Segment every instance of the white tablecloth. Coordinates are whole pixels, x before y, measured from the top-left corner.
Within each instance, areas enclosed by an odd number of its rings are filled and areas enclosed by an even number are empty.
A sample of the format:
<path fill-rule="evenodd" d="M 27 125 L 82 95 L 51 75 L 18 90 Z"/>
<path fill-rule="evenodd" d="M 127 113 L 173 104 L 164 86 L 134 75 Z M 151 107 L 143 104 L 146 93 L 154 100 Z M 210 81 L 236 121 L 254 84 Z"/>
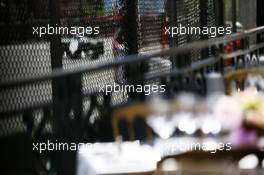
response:
<path fill-rule="evenodd" d="M 150 172 L 156 170 L 157 162 L 161 159 L 158 153 L 154 151 L 154 149 L 147 145 L 140 145 L 139 142 L 124 142 L 119 145 L 115 143 L 97 143 L 93 144 L 85 145 L 80 148 L 78 152 L 78 160 L 77 175 L 87 175 L 108 174 L 114 174 L 135 173 Z"/>

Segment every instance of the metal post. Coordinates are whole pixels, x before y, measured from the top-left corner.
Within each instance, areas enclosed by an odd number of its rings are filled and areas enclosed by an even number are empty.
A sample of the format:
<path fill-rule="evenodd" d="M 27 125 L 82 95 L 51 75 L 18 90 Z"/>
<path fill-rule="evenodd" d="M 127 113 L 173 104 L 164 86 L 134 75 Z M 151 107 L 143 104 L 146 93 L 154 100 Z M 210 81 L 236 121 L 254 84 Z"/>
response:
<path fill-rule="evenodd" d="M 169 22 L 169 27 L 176 27 L 178 26 L 177 13 L 177 0 L 167 0 L 166 9 L 168 14 Z M 172 76 L 174 77 L 170 77 L 171 79 L 169 83 L 167 83 L 168 85 L 168 92 L 170 93 L 166 94 L 170 97 L 172 92 L 173 95 L 175 92 L 180 90 L 181 82 L 180 84 L 181 78 L 181 76 L 176 76 L 178 77 Z M 171 58 L 172 64 L 172 68 L 179 68 L 183 66 L 182 61 L 183 60 L 181 55 L 172 55 Z M 169 38 L 169 42 L 170 48 L 177 47 L 178 45 L 178 36 L 174 36 L 173 38 L 170 34 Z"/>
<path fill-rule="evenodd" d="M 216 24 L 217 26 L 215 27 L 223 27 L 224 25 L 224 3 L 223 1 L 225 0 L 215 0 L 214 3 L 215 3 L 216 17 Z"/>
<path fill-rule="evenodd" d="M 168 0 L 167 3 L 167 8 L 169 19 L 169 24 L 172 28 L 172 26 L 177 26 L 177 15 L 176 0 Z M 178 43 L 178 38 L 176 37 L 171 37 L 170 35 L 170 46 L 171 48 L 176 47 L 177 47 Z M 172 65 L 173 67 L 177 67 L 179 66 L 179 62 L 178 64 L 176 56 L 172 56 Z"/>
<path fill-rule="evenodd" d="M 124 41 L 126 48 L 127 54 L 129 55 L 133 55 L 138 54 L 138 49 L 139 44 L 138 39 L 138 20 L 137 7 L 138 1 L 136 0 L 130 1 L 132 0 L 123 0 L 124 4 L 124 8 L 125 12 L 123 24 L 124 35 L 125 35 Z M 140 63 L 136 64 L 125 66 L 125 70 L 128 84 L 134 85 L 139 84 L 143 84 L 143 67 L 144 63 L 140 64 L 138 64 Z M 141 98 L 142 94 L 131 93 L 128 95 L 132 98 Z"/>
<path fill-rule="evenodd" d="M 236 0 L 232 0 L 232 21 L 233 33 L 236 33 L 237 31 L 236 23 L 237 19 L 237 10 L 236 12 L 237 5 Z"/>
<path fill-rule="evenodd" d="M 225 26 L 224 21 L 224 13 L 225 15 L 224 6 L 224 0 L 215 0 L 214 3 L 215 3 L 216 17 L 216 27 L 221 27 Z M 214 68 L 217 72 L 223 73 L 223 62 L 222 60 L 217 63 L 216 64 Z M 213 54 L 216 56 L 218 56 L 219 52 L 223 52 L 225 50 L 222 48 L 223 47 L 219 45 L 217 49 L 215 45 L 212 49 Z"/>
<path fill-rule="evenodd" d="M 258 0 L 257 3 L 257 26 L 264 26 L 264 1 L 262 0 Z M 258 36 L 258 42 L 263 42 L 264 40 L 264 33 L 260 34 Z M 262 48 L 262 53 L 264 52 Z"/>
<path fill-rule="evenodd" d="M 207 0 L 200 0 L 200 28 L 207 27 L 208 23 L 207 20 L 208 13 L 207 15 Z M 205 58 L 207 58 L 209 54 L 209 49 L 207 48 L 203 49 L 202 49 L 201 53 L 202 59 Z M 208 36 L 201 34 L 201 40 L 205 40 L 208 39 Z"/>
<path fill-rule="evenodd" d="M 69 81 L 65 78 L 57 78 L 52 80 L 53 105 L 54 103 L 53 113 L 54 141 L 65 143 L 63 142 L 69 142 L 69 134 L 72 131 L 69 131 L 70 123 L 69 116 L 68 118 L 69 113 L 70 103 L 69 94 L 70 93 L 68 86 Z M 71 175 L 76 173 L 75 169 L 76 152 L 70 151 L 55 151 L 52 160 L 52 170 L 56 172 L 56 174 L 61 175 Z M 51 63 L 52 69 L 62 68 L 62 62 L 63 50 L 61 42 L 61 38 L 58 34 L 50 37 L 50 43 Z M 50 0 L 50 22 L 52 26 L 59 25 L 60 23 L 60 0 Z"/>
<path fill-rule="evenodd" d="M 131 55 L 132 54 L 138 54 L 138 28 L 137 17 L 138 19 L 137 12 L 137 0 L 129 1 L 131 0 L 125 0 L 125 8 L 126 10 L 124 18 L 124 23 L 125 41 L 127 49 L 127 54 Z"/>
<path fill-rule="evenodd" d="M 55 35 L 50 37 L 50 45 L 51 59 L 51 63 L 52 69 L 58 68 L 62 67 L 62 59 L 63 51 L 61 43 L 61 38 L 59 35 Z M 60 18 L 59 14 L 60 10 L 60 5 L 59 0 L 50 0 L 50 21 L 51 25 L 55 25 L 60 23 Z"/>

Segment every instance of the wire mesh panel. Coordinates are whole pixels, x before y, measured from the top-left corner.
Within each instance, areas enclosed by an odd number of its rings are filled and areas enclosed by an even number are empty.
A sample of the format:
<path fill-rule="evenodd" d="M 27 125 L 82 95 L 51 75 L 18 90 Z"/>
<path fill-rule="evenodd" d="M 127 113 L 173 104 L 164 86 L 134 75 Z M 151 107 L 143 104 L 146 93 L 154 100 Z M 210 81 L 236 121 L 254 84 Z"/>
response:
<path fill-rule="evenodd" d="M 163 36 L 162 30 L 165 25 L 166 25 L 165 6 L 165 2 L 167 1 L 161 0 L 152 0 L 154 1 L 146 0 L 139 0 L 138 3 L 138 26 L 139 34 L 138 38 L 139 38 L 140 51 L 149 51 L 159 49 L 163 46 L 164 47 L 169 46 L 164 42 L 166 41 L 162 42 L 162 40 L 165 40 L 165 36 Z"/>
<path fill-rule="evenodd" d="M 200 1 L 198 0 L 178 0 L 176 6 L 177 22 L 179 26 L 180 24 L 185 27 L 200 27 Z M 199 39 L 201 37 L 198 35 L 181 35 L 177 37 L 178 41 L 178 45 L 182 45 Z"/>
<path fill-rule="evenodd" d="M 37 37 L 33 33 L 33 28 L 47 25 L 50 21 L 50 7 L 49 0 L 40 0 L 36 1 L 28 0 L 0 0 L 0 83 L 18 80 L 35 76 L 40 76 L 51 72 L 52 68 L 50 52 L 50 42 L 49 37 L 45 36 L 41 37 Z M 9 172 L 6 174 L 12 174 L 12 172 L 20 172 L 25 171 L 29 174 L 28 164 L 34 170 L 32 162 L 37 163 L 29 156 L 32 151 L 31 142 L 37 137 L 52 133 L 51 122 L 43 122 L 46 115 L 44 111 L 44 105 L 52 103 L 52 85 L 51 81 L 44 81 L 42 82 L 36 82 L 30 85 L 20 86 L 10 88 L 0 89 L 0 137 L 1 143 L 4 147 L 1 152 L 1 172 Z M 40 106 L 40 108 L 23 111 L 23 109 L 28 109 L 34 106 Z M 43 127 L 44 129 L 38 130 Z"/>
<path fill-rule="evenodd" d="M 51 71 L 50 46 L 48 37 L 34 37 L 32 27 L 47 25 L 49 22 L 50 14 L 49 5 L 49 1 L 45 0 L 34 1 L 26 0 L 16 1 L 18 0 L 7 0 L 9 1 L 1 0 L 0 21 L 0 66 L 0 82 L 3 82 L 42 75 Z M 33 85 L 2 90 L 0 92 L 0 97 L 1 101 L 0 108 L 0 112 L 5 112 L 32 106 L 38 104 L 38 105 L 51 102 L 52 98 L 52 89 L 50 80 L 42 83 L 37 83 Z M 0 137 L 3 134 L 18 133 L 24 131 L 25 125 L 22 119 L 22 115 L 15 115 L 1 122 L 0 133 Z"/>
<path fill-rule="evenodd" d="M 151 53 L 154 51 L 158 51 L 162 49 L 170 47 L 174 47 L 184 45 L 188 43 L 196 41 L 201 39 L 201 36 L 198 34 L 179 34 L 176 36 L 172 36 L 166 32 L 166 28 L 181 27 L 201 27 L 201 11 L 200 0 L 178 0 L 174 1 L 168 0 L 156 0 L 152 1 L 146 0 L 138 0 L 138 13 L 139 17 L 138 21 L 139 45 L 139 54 L 146 54 Z M 168 57 L 158 57 L 160 58 L 155 58 L 149 61 L 148 70 L 149 73 L 156 73 L 166 71 L 172 68 L 172 64 Z M 192 50 L 189 55 L 192 61 L 198 61 L 201 57 L 200 50 Z M 215 9 L 210 8 L 211 12 Z"/>
<path fill-rule="evenodd" d="M 78 142 L 82 140 L 89 141 L 109 141 L 111 118 L 111 106 L 133 100 L 125 85 L 130 85 L 130 77 L 137 79 L 139 75 L 139 81 L 131 82 L 137 85 L 128 89 L 135 92 L 135 87 L 141 83 L 145 86 L 142 94 L 146 96 L 151 95 L 150 88 L 144 89 L 150 85 L 160 85 L 164 81 L 160 78 L 156 81 L 141 82 L 145 73 L 151 74 L 160 73 L 172 69 L 173 65 L 170 57 L 161 54 L 143 63 L 139 61 L 134 64 L 141 65 L 129 73 L 128 69 L 132 64 L 120 65 L 116 67 L 110 66 L 99 69 L 102 63 L 109 63 L 116 59 L 120 60 L 129 59 L 128 54 L 134 54 L 145 55 L 172 47 L 181 46 L 203 38 L 199 35 L 179 35 L 174 39 L 165 33 L 165 28 L 172 25 L 189 27 L 216 26 L 216 17 L 214 0 L 207 0 L 204 7 L 201 0 L 175 0 L 174 6 L 170 7 L 174 11 L 168 11 L 168 0 L 139 0 L 135 1 L 125 0 L 61 0 L 57 1 L 43 0 L 0 0 L 0 72 L 0 81 L 1 87 L 3 82 L 27 78 L 52 73 L 53 68 L 62 68 L 51 75 L 57 76 L 63 74 L 64 76 L 42 80 L 36 79 L 30 83 L 4 89 L 0 89 L 0 113 L 5 115 L 0 115 L 0 137 L 22 133 L 27 134 L 31 138 L 36 138 L 40 135 L 54 134 L 55 139 Z M 184 75 L 181 81 L 176 82 L 185 90 L 187 86 L 195 86 L 194 75 Z M 200 50 L 189 49 L 186 57 L 192 62 L 201 59 Z M 59 9 L 55 16 L 51 13 L 55 10 L 49 2 L 58 2 Z M 88 72 L 82 72 L 80 68 L 87 68 L 87 66 L 99 67 Z M 198 74 L 197 82 L 203 80 L 202 74 Z M 177 15 L 174 19 L 169 15 L 173 12 Z M 128 2 L 135 6 L 129 9 Z M 41 37 L 41 28 L 46 32 Z M 175 83 L 170 78 L 166 83 Z M 74 69 L 74 74 L 68 73 Z M 136 13 L 130 16 L 131 11 Z M 62 162 L 68 160 L 63 158 Z M 92 135 L 93 139 L 87 136 Z M 176 46 L 172 41 L 176 41 Z"/>
<path fill-rule="evenodd" d="M 49 0 L 1 0 L 0 13 L 0 23 L 1 27 L 0 36 L 0 54 L 1 62 L 0 66 L 1 70 L 0 81 L 1 82 L 41 75 L 51 72 L 53 67 L 61 67 L 65 70 L 87 66 L 95 65 L 105 62 L 110 62 L 116 59 L 123 59 L 131 51 L 126 42 L 131 38 L 136 38 L 137 52 L 140 54 L 147 54 L 167 48 L 181 45 L 201 39 L 200 35 L 180 35 L 176 37 L 177 45 L 172 45 L 172 38 L 167 34 L 165 34 L 164 28 L 168 27 L 172 24 L 172 20 L 176 20 L 176 25 L 199 27 L 201 26 L 201 8 L 205 8 L 207 26 L 215 26 L 215 11 L 214 0 L 207 0 L 207 7 L 200 7 L 200 0 L 177 0 L 172 8 L 176 15 L 176 19 L 170 19 L 170 13 L 173 11 L 168 11 L 169 0 L 138 0 L 135 7 L 136 15 L 136 33 L 132 34 L 124 32 L 129 28 L 134 27 L 127 25 L 131 22 L 126 17 L 128 11 L 127 0 L 60 0 L 59 3 L 60 10 L 58 23 L 54 25 L 53 16 L 51 13 L 51 5 Z M 8 111 L 38 104 L 43 104 L 53 102 L 52 80 L 26 86 L 0 91 L 1 102 L 0 111 Z M 120 67 L 90 72 L 82 75 L 82 94 L 96 93 L 101 86 L 127 83 L 127 74 L 124 66 L 118 66 Z M 162 56 L 151 59 L 147 64 L 147 73 L 154 73 L 166 71 L 172 68 L 172 64 L 168 57 Z M 60 38 L 60 43 L 63 55 L 56 60 L 59 64 L 55 65 L 51 58 L 51 50 L 57 50 L 51 47 L 51 39 L 56 36 Z M 127 93 L 121 92 L 112 93 L 112 104 L 128 101 L 128 97 Z M 191 51 L 191 57 L 193 61 L 199 59 L 200 55 L 199 51 Z M 44 35 L 40 36 L 40 27 L 46 28 Z M 143 75 L 144 71 L 139 70 L 137 72 Z M 84 109 L 89 109 L 88 105 L 84 105 Z M 161 83 L 159 82 L 146 82 L 146 84 L 153 83 Z M 38 28 L 35 34 L 34 28 Z"/>
<path fill-rule="evenodd" d="M 62 14 L 61 25 L 66 26 L 73 26 L 97 28 L 98 32 L 91 34 L 87 34 L 82 37 L 79 37 L 73 34 L 67 35 L 62 35 L 62 42 L 64 46 L 64 55 L 62 59 L 63 69 L 77 68 L 81 66 L 90 66 L 99 64 L 103 62 L 110 62 L 116 59 L 121 59 L 125 56 L 126 52 L 123 39 L 124 35 L 122 26 L 124 13 L 124 2 L 120 0 L 102 0 L 98 1 L 88 0 L 83 0 L 81 1 L 62 1 Z M 119 68 L 97 71 L 83 74 L 82 81 L 83 89 L 82 87 L 83 94 L 97 92 L 102 86 L 113 85 L 113 83 L 124 83 L 125 80 L 124 75 L 124 66 L 117 67 Z M 126 94 L 122 92 L 118 93 L 113 93 L 112 98 L 113 103 L 119 103 L 127 100 Z M 84 109 L 88 109 L 89 100 L 88 98 L 84 104 Z"/>

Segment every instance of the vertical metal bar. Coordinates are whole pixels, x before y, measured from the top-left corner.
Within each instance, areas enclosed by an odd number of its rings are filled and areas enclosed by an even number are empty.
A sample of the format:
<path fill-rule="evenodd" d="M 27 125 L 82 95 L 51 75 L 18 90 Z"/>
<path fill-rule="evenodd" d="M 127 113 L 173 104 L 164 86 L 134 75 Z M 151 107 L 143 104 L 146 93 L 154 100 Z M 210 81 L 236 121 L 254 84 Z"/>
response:
<path fill-rule="evenodd" d="M 264 1 L 262 0 L 258 0 L 257 3 L 257 26 L 263 26 L 264 24 Z"/>
<path fill-rule="evenodd" d="M 139 47 L 138 36 L 139 36 L 138 31 L 138 16 L 137 12 L 138 6 L 138 0 L 132 0 L 134 1 L 128 0 L 123 0 L 124 2 L 125 16 L 124 14 L 123 28 L 125 35 L 124 42 L 127 50 L 127 54 L 129 55 L 133 55 L 138 54 Z M 133 84 L 131 85 L 139 84 L 143 84 L 143 74 L 142 70 L 144 63 L 139 63 L 137 64 L 136 64 L 125 66 L 125 70 L 127 78 L 128 84 Z M 143 94 L 131 93 L 128 95 L 132 98 L 141 98 Z"/>
<path fill-rule="evenodd" d="M 237 32 L 237 28 L 236 24 L 237 20 L 237 9 L 236 11 L 237 7 L 237 0 L 232 0 L 232 27 L 233 33 L 236 33 Z M 233 51 L 236 51 L 237 50 L 237 46 L 236 41 L 233 41 Z M 236 59 L 234 58 L 233 57 L 232 62 L 233 67 L 236 67 Z"/>
<path fill-rule="evenodd" d="M 177 26 L 177 13 L 176 2 L 178 1 L 174 0 L 168 0 L 167 3 L 167 8 L 169 19 L 169 26 L 172 27 Z M 173 37 L 169 36 L 170 40 L 170 45 L 171 49 L 173 47 L 177 47 L 178 45 L 178 39 L 177 37 Z M 177 67 L 179 66 L 179 62 L 178 64 L 176 56 L 172 56 L 171 61 L 172 59 L 172 65 L 173 67 Z"/>
<path fill-rule="evenodd" d="M 65 93 L 64 95 L 63 93 L 65 89 L 59 89 L 61 88 L 59 87 L 63 85 L 63 80 L 62 80 L 58 78 L 52 80 L 52 89 L 53 101 L 55 105 L 53 110 L 56 117 L 54 120 L 55 137 L 59 137 L 61 135 L 59 131 L 60 131 L 60 129 L 59 122 L 57 122 L 63 115 L 62 111 L 60 109 L 59 110 L 57 105 L 60 104 L 61 97 L 64 97 Z M 56 35 L 50 37 L 50 44 L 51 64 L 52 70 L 57 68 L 61 68 L 62 66 L 62 57 L 63 51 L 62 49 L 60 36 Z M 60 10 L 59 0 L 50 0 L 50 21 L 51 25 L 56 26 L 54 25 L 59 24 L 60 20 L 59 12 Z"/>
<path fill-rule="evenodd" d="M 83 114 L 83 108 L 82 104 L 83 100 L 82 91 L 82 74 L 76 74 L 78 75 L 73 75 L 71 76 L 67 79 L 69 87 L 69 107 L 70 105 L 72 112 L 73 110 L 73 117 L 75 117 L 71 119 L 73 123 L 73 127 L 71 133 L 73 137 L 72 137 L 71 141 L 76 142 L 81 142 L 83 138 Z"/>
<path fill-rule="evenodd" d="M 207 9 L 207 0 L 200 0 L 200 28 L 203 29 L 201 28 L 206 27 L 208 26 L 207 17 L 208 16 Z M 207 48 L 203 49 L 201 51 L 202 60 L 204 58 L 207 58 L 209 54 L 209 49 Z M 208 36 L 201 34 L 201 40 L 205 40 L 208 39 Z"/>
<path fill-rule="evenodd" d="M 237 22 L 237 12 L 236 8 L 237 10 L 237 5 L 236 0 L 232 0 L 232 21 L 233 33 L 236 33 L 237 31 L 236 20 Z"/>
<path fill-rule="evenodd" d="M 206 27 L 207 27 L 207 22 L 208 24 L 207 19 L 207 0 L 200 0 L 200 26 L 201 28 Z M 201 39 L 203 40 L 208 38 L 209 37 L 205 35 L 201 35 Z"/>
<path fill-rule="evenodd" d="M 167 0 L 166 10 L 167 10 L 169 21 L 169 27 L 176 27 L 178 26 L 177 13 L 178 15 L 177 6 L 178 0 Z M 181 79 L 181 77 L 180 76 L 174 77 L 176 76 L 172 76 L 170 81 L 169 86 L 168 84 L 170 90 L 168 90 L 168 97 L 172 97 L 171 93 L 173 94 L 177 91 L 181 89 L 180 85 L 181 86 L 182 84 L 180 83 Z M 171 58 L 172 64 L 172 68 L 179 68 L 183 66 L 182 61 L 183 59 L 181 55 L 172 55 Z M 170 34 L 169 38 L 169 42 L 170 48 L 177 47 L 179 43 L 178 42 L 178 36 L 173 36 L 173 38 Z"/>
<path fill-rule="evenodd" d="M 68 135 L 69 131 L 70 121 L 68 117 L 69 111 L 69 90 L 67 84 L 67 78 L 57 78 L 52 80 L 52 84 L 53 102 L 54 103 L 53 112 L 54 140 L 61 142 L 69 142 Z M 52 161 L 52 169 L 59 175 L 70 175 L 75 174 L 75 166 L 76 152 L 70 151 L 56 151 Z M 51 63 L 52 69 L 58 68 L 62 68 L 62 62 L 63 50 L 61 42 L 61 38 L 58 34 L 50 37 L 50 43 Z M 60 23 L 60 0 L 50 0 L 50 22 L 52 26 L 59 25 Z"/>
<path fill-rule="evenodd" d="M 131 55 L 132 54 L 138 54 L 138 25 L 137 21 L 138 17 L 137 12 L 137 7 L 138 1 L 136 0 L 130 1 L 132 0 L 125 0 L 125 4 L 126 12 L 125 11 L 124 21 L 125 41 L 127 49 L 127 54 Z"/>
<path fill-rule="evenodd" d="M 219 68 L 220 73 L 223 74 L 224 74 L 224 60 L 222 59 L 220 59 Z M 225 52 L 225 46 L 222 44 L 221 44 L 217 47 L 219 47 L 218 54 L 218 58 L 219 56 L 219 55 Z"/>
<path fill-rule="evenodd" d="M 224 3 L 223 1 L 225 0 L 216 0 L 214 1 L 215 3 L 216 19 L 216 24 L 217 26 L 215 27 L 223 27 L 224 25 Z"/>
<path fill-rule="evenodd" d="M 262 0 L 258 0 L 257 3 L 257 26 L 264 26 L 264 1 Z M 260 34 L 258 36 L 258 42 L 263 42 L 264 40 L 264 33 Z M 264 49 L 262 49 L 261 53 L 263 53 L 264 51 Z"/>
<path fill-rule="evenodd" d="M 62 67 L 62 57 L 63 51 L 61 43 L 61 38 L 59 35 L 55 35 L 50 37 L 50 45 L 51 59 L 51 63 L 52 69 L 58 68 Z M 55 25 L 60 23 L 60 5 L 59 0 L 50 0 L 50 21 L 51 25 L 55 26 Z"/>
<path fill-rule="evenodd" d="M 215 0 L 214 3 L 215 3 L 216 19 L 216 27 L 221 27 L 225 26 L 224 21 L 224 13 L 225 15 L 224 6 L 224 0 Z M 222 73 L 223 69 L 223 64 L 222 60 L 217 63 L 216 62 L 215 69 L 216 71 Z M 224 51 L 220 49 L 221 45 L 220 47 L 219 45 L 217 49 L 216 47 L 218 46 L 215 46 L 212 50 L 212 51 L 216 57 L 217 55 L 218 57 L 219 52 L 220 52 Z"/>
<path fill-rule="evenodd" d="M 200 3 L 200 28 L 202 29 L 204 27 L 208 27 L 208 17 L 207 6 L 208 0 L 200 0 L 199 5 Z M 202 82 L 201 95 L 204 95 L 206 93 L 205 78 L 204 78 L 206 73 L 209 71 L 207 68 L 204 68 L 200 70 L 202 77 Z M 201 49 L 201 59 L 204 59 L 208 57 L 209 55 L 209 48 L 203 48 L 205 49 Z M 202 33 L 200 37 L 202 41 L 203 40 L 207 40 L 208 39 L 208 35 L 203 35 Z"/>

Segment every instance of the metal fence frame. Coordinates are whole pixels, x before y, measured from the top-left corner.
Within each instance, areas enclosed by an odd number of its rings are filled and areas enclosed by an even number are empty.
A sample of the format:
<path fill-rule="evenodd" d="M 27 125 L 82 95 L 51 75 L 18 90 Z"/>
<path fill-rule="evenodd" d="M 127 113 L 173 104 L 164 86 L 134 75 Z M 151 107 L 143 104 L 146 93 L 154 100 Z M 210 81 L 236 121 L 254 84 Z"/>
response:
<path fill-rule="evenodd" d="M 85 130 L 88 129 L 84 127 L 85 120 L 83 112 L 80 107 L 83 97 L 87 96 L 96 97 L 97 94 L 81 94 L 81 89 L 80 78 L 83 73 L 87 73 L 98 70 L 103 70 L 122 65 L 126 65 L 145 62 L 156 56 L 165 55 L 176 55 L 188 52 L 194 49 L 214 48 L 215 52 L 213 56 L 196 62 L 182 68 L 175 68 L 167 72 L 154 74 L 147 74 L 143 75 L 143 81 L 149 80 L 176 77 L 180 75 L 183 77 L 186 75 L 194 75 L 193 73 L 198 70 L 203 70 L 212 65 L 219 67 L 218 71 L 224 75 L 226 72 L 223 66 L 223 61 L 228 58 L 235 58 L 242 57 L 249 52 L 261 51 L 264 47 L 264 43 L 262 42 L 251 47 L 242 48 L 242 50 L 235 51 L 232 53 L 224 53 L 223 46 L 228 42 L 240 39 L 245 42 L 247 41 L 249 36 L 259 34 L 264 32 L 264 27 L 258 27 L 260 28 L 253 29 L 240 34 L 236 34 L 193 43 L 183 46 L 173 48 L 147 55 L 140 56 L 136 55 L 127 56 L 125 59 L 119 60 L 115 60 L 112 62 L 107 62 L 94 66 L 90 66 L 69 70 L 63 70 L 59 68 L 54 69 L 51 73 L 46 75 L 2 83 L 0 85 L 1 90 L 35 83 L 47 80 L 51 80 L 63 88 L 63 90 L 59 88 L 58 96 L 55 96 L 53 103 L 39 106 L 32 106 L 27 108 L 3 112 L 0 115 L 7 117 L 16 113 L 23 113 L 26 117 L 30 117 L 31 112 L 37 109 L 53 109 L 53 115 L 57 117 L 52 118 L 54 125 L 54 135 L 53 139 L 63 142 L 80 142 L 90 140 L 89 138 L 85 138 Z M 75 171 L 75 164 L 73 163 L 76 158 L 76 152 L 56 152 L 53 158 L 53 166 L 59 174 L 73 174 Z M 68 120 L 67 108 L 72 107 L 75 111 L 76 116 L 74 120 Z M 105 103 L 104 109 L 109 115 L 111 112 L 111 107 L 108 100 L 109 96 L 104 95 Z M 73 128 L 65 128 L 67 122 L 72 123 Z M 65 167 L 65 164 L 69 164 L 69 160 L 72 160 L 72 166 Z M 29 126 L 31 124 L 26 122 L 30 134 L 32 131 Z M 174 88 L 172 84 L 168 84 L 168 88 Z M 232 70 L 238 70 L 235 66 Z M 248 68 L 246 63 L 244 68 Z M 94 104 L 95 107 L 99 105 L 98 104 Z M 193 84 L 189 84 L 192 88 Z M 41 137 L 39 134 L 35 136 Z M 68 82 L 71 82 L 70 87 Z"/>
<path fill-rule="evenodd" d="M 53 94 L 53 99 L 52 103 L 30 106 L 25 108 L 9 111 L 0 112 L 1 120 L 14 114 L 23 114 L 24 118 L 28 119 L 32 118 L 32 111 L 39 109 L 43 109 L 48 112 L 44 117 L 41 125 L 37 129 L 32 139 L 31 137 L 33 132 L 30 120 L 25 120 L 29 136 L 33 142 L 43 137 L 40 133 L 43 128 L 43 124 L 48 120 L 52 120 L 54 132 L 54 134 L 50 139 L 62 142 L 77 142 L 95 141 L 88 133 L 89 126 L 85 125 L 86 121 L 89 120 L 89 112 L 85 115 L 81 107 L 84 97 L 89 97 L 93 100 L 90 108 L 100 108 L 102 112 L 110 117 L 112 107 L 109 102 L 109 95 L 103 95 L 103 104 L 98 103 L 96 99 L 99 94 L 98 92 L 92 93 L 82 94 L 82 89 L 81 78 L 82 74 L 97 71 L 104 70 L 120 66 L 125 66 L 130 73 L 130 83 L 139 83 L 144 84 L 146 81 L 159 79 L 167 85 L 168 93 L 174 93 L 182 89 L 188 89 L 192 91 L 197 91 L 196 84 L 186 84 L 182 83 L 188 73 L 188 78 L 194 80 L 197 72 L 202 74 L 204 79 L 209 66 L 213 66 L 216 71 L 225 74 L 224 60 L 228 58 L 239 58 L 244 59 L 245 53 L 252 52 L 257 50 L 263 53 L 264 44 L 262 40 L 257 44 L 249 48 L 246 44 L 249 40 L 249 36 L 256 35 L 264 32 L 264 27 L 260 27 L 242 33 L 196 42 L 182 46 L 166 49 L 147 55 L 138 56 L 138 50 L 134 43 L 138 41 L 135 36 L 137 32 L 135 28 L 129 28 L 127 40 L 130 55 L 122 59 L 116 59 L 111 62 L 104 62 L 98 65 L 90 66 L 84 66 L 77 69 L 65 70 L 61 69 L 62 50 L 59 36 L 51 39 L 51 48 L 52 72 L 43 76 L 31 77 L 24 79 L 14 80 L 0 83 L 0 91 L 10 88 L 19 87 L 49 80 L 52 80 Z M 184 59 L 187 57 L 176 57 L 179 55 L 183 55 L 194 49 L 203 51 L 203 59 L 196 62 L 190 62 L 183 64 L 178 64 L 171 70 L 162 73 L 150 74 L 137 71 L 146 62 L 155 57 L 168 55 L 172 59 Z M 76 152 L 56 152 L 49 156 L 52 162 L 51 169 L 46 173 L 56 172 L 59 174 L 74 174 L 76 167 Z M 226 43 L 235 41 L 240 39 L 242 43 L 245 43 L 243 48 L 228 54 L 223 51 Z M 59 22 L 59 5 L 58 0 L 51 0 L 51 22 L 55 24 Z M 135 1 L 128 1 L 127 22 L 136 21 Z M 75 118 L 70 120 L 68 114 L 68 108 L 72 108 L 75 112 Z M 206 94 L 205 83 L 197 89 L 201 94 Z M 132 94 L 132 99 L 137 99 L 143 96 L 139 94 Z M 212 56 L 207 55 L 210 48 L 213 52 Z M 223 23 L 222 18 L 219 18 L 219 26 Z M 222 16 L 222 11 L 220 10 L 217 15 Z M 51 110 L 54 117 L 50 117 Z M 232 70 L 237 70 L 237 67 L 233 67 Z M 123 25 L 129 25 L 128 22 Z M 67 126 L 73 126 L 71 129 Z M 247 68 L 246 63 L 244 68 Z M 221 1 L 219 1 L 221 7 Z"/>

